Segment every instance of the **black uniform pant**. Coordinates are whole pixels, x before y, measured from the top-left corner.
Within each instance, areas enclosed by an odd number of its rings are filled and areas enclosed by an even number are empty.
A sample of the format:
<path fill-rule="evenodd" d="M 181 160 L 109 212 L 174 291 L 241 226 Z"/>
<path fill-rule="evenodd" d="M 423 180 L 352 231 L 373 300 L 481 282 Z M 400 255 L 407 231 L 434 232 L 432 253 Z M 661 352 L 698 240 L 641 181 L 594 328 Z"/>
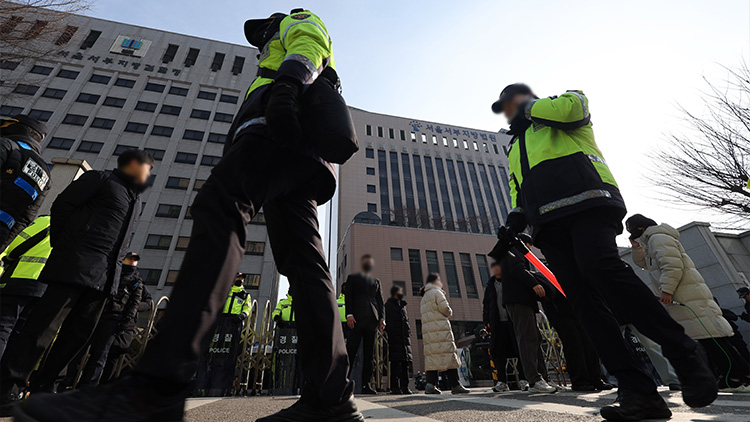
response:
<path fill-rule="evenodd" d="M 567 367 L 573 387 L 586 386 L 596 386 L 602 383 L 601 379 L 602 375 L 599 357 L 589 337 L 577 319 L 572 315 L 557 315 L 553 316 L 548 314 L 549 319 L 551 324 L 557 332 L 563 345 L 563 350 Z"/>
<path fill-rule="evenodd" d="M 31 391 L 51 392 L 59 375 L 76 355 L 87 343 L 96 326 L 105 304 L 107 298 L 106 294 L 87 287 L 62 283 L 50 283 L 44 294 L 35 305 L 27 320 L 23 331 L 8 347 L 0 365 L 0 393 L 14 392 L 24 388 L 34 368 L 54 339 L 54 344 L 51 348 L 45 361 L 30 384 Z"/>
<path fill-rule="evenodd" d="M 357 321 L 349 336 L 346 343 L 346 348 L 350 362 L 354 362 L 356 358 L 360 344 L 361 342 L 363 351 L 362 370 L 362 386 L 368 386 L 373 374 L 375 341 L 376 341 L 378 326 L 379 322 L 375 320 Z"/>
<path fill-rule="evenodd" d="M 291 149 L 282 149 L 260 132 L 243 136 L 227 151 L 200 191 L 191 207 L 193 226 L 190 244 L 184 258 L 165 316 L 160 322 L 159 334 L 149 344 L 136 370 L 139 374 L 157 378 L 153 381 L 163 388 L 186 386 L 196 370 L 204 338 L 211 330 L 217 315 L 223 307 L 234 277 L 239 268 L 246 246 L 246 226 L 260 208 L 264 208 L 268 235 L 279 272 L 287 276 L 294 301 L 298 339 L 298 349 L 306 382 L 302 393 L 303 399 L 324 405 L 340 402 L 348 386 L 347 373 L 348 364 L 336 298 L 318 229 L 317 198 L 321 178 L 331 176 L 320 173 L 328 170 L 307 156 L 298 155 Z"/>
<path fill-rule="evenodd" d="M 391 373 L 390 380 L 390 386 L 391 392 L 403 392 L 409 390 L 409 361 L 390 361 L 390 368 Z"/>
<path fill-rule="evenodd" d="M 720 380 L 719 388 L 724 388 L 728 387 L 735 388 L 749 382 L 748 374 L 750 374 L 750 368 L 747 361 L 745 361 L 736 349 L 732 345 L 729 337 L 720 337 L 713 339 L 710 338 L 698 340 L 705 350 L 717 376 Z"/>
<path fill-rule="evenodd" d="M 5 294 L 0 289 L 0 360 L 12 336 L 17 337 L 23 329 L 26 320 L 34 304 L 39 299 L 34 297 Z"/>
<path fill-rule="evenodd" d="M 110 318 L 101 318 L 91 338 L 88 350 L 89 357 L 81 373 L 77 388 L 85 386 L 96 385 L 99 381 L 107 361 L 109 353 L 115 338 L 120 321 Z M 80 364 L 86 352 L 86 348 L 82 348 L 68 366 L 65 377 L 58 387 L 58 392 L 66 388 L 73 385 Z"/>
<path fill-rule="evenodd" d="M 490 352 L 499 381 L 506 383 L 508 382 L 507 376 L 506 365 L 508 359 L 519 357 L 514 330 L 511 321 L 501 321 L 491 325 Z M 518 371 L 519 379 L 526 379 L 523 369 L 523 366 L 519 358 L 516 365 Z"/>
<path fill-rule="evenodd" d="M 627 390 L 646 392 L 655 391 L 656 386 L 653 380 L 638 363 L 621 334 L 620 325 L 614 314 L 623 319 L 622 323 L 632 323 L 645 335 L 661 345 L 665 356 L 671 359 L 684 357 L 695 351 L 696 343 L 685 334 L 683 327 L 673 320 L 651 291 L 619 256 L 615 238 L 621 232 L 620 211 L 606 207 L 597 207 L 541 225 L 538 241 L 544 255 L 577 312 L 583 325 L 593 342 L 601 359 L 608 371 L 618 379 L 620 387 Z"/>

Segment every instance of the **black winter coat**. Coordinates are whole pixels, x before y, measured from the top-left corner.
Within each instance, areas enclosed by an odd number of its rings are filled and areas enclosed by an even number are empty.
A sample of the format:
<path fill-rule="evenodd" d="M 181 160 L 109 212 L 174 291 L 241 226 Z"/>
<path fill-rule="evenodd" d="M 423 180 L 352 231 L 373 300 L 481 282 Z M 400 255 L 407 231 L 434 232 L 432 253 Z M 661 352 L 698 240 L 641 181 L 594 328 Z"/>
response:
<path fill-rule="evenodd" d="M 130 245 L 141 208 L 140 189 L 129 176 L 116 169 L 112 171 L 89 171 L 73 182 L 58 196 L 51 208 L 51 219 L 50 238 L 53 249 L 40 277 L 40 281 L 68 283 L 87 287 L 113 295 L 117 294 L 120 277 L 121 262 Z"/>
<path fill-rule="evenodd" d="M 522 255 L 517 250 L 512 250 L 513 255 L 509 254 L 501 261 L 503 296 L 502 302 L 505 307 L 508 304 L 524 304 L 538 311 L 537 301 L 539 298 L 533 290 L 533 287 L 539 284 L 535 277 L 529 271 L 525 260 Z"/>
<path fill-rule="evenodd" d="M 410 337 L 411 331 L 405 301 L 391 298 L 385 303 L 386 331 L 388 338 L 390 361 L 412 361 L 412 351 L 410 341 Z"/>
<path fill-rule="evenodd" d="M 346 315 L 353 315 L 357 323 L 375 320 L 376 321 L 385 319 L 383 298 L 381 284 L 380 280 L 371 275 L 356 273 L 348 276 L 346 282 L 345 301 Z"/>
<path fill-rule="evenodd" d="M 497 292 L 494 284 L 501 282 L 496 277 L 492 276 L 488 281 L 485 287 L 483 302 L 483 321 L 493 327 L 500 323 L 500 317 L 497 300 Z"/>

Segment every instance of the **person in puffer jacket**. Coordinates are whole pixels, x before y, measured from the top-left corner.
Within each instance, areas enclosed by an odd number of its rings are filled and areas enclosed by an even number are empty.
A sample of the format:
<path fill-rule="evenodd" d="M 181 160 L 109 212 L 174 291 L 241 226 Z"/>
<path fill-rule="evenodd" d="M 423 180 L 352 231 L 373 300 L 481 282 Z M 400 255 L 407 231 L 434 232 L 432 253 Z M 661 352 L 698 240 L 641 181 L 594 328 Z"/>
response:
<path fill-rule="evenodd" d="M 728 339 L 733 335 L 732 328 L 723 316 L 720 308 L 713 299 L 713 295 L 679 240 L 680 234 L 676 229 L 664 223 L 659 225 L 651 219 L 637 213 L 626 220 L 627 229 L 630 234 L 633 261 L 642 268 L 648 271 L 653 289 L 672 317 L 684 327 L 686 334 L 701 344 L 718 371 L 719 381 L 719 388 L 744 389 L 750 382 L 750 368 Z M 727 353 L 732 361 L 727 360 Z"/>
<path fill-rule="evenodd" d="M 442 289 L 443 285 L 438 274 L 433 273 L 428 275 L 422 291 L 423 295 L 420 304 L 427 384 L 425 390 L 425 394 L 442 394 L 438 387 L 438 372 L 447 371 L 448 383 L 453 394 L 464 394 L 470 392 L 459 383 L 458 370 L 461 365 L 449 319 L 453 312 Z"/>

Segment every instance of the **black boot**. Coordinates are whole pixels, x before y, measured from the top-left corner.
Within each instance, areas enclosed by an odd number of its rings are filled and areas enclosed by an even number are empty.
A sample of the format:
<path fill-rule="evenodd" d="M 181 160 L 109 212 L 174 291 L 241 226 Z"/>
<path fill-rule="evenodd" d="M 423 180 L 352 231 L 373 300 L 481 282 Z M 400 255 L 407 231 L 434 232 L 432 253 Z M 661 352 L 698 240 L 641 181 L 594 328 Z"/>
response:
<path fill-rule="evenodd" d="M 717 379 L 713 372 L 708 365 L 708 360 L 702 346 L 698 344 L 696 349 L 692 354 L 680 359 L 669 359 L 680 381 L 682 392 L 683 402 L 692 408 L 709 406 L 717 397 L 718 393 L 718 386 Z"/>
<path fill-rule="evenodd" d="M 640 421 L 646 419 L 666 419 L 670 418 L 672 414 L 663 398 L 655 391 L 652 393 L 639 393 L 630 391 L 620 390 L 618 396 L 618 403 L 613 405 L 605 406 L 601 409 L 601 415 L 605 420 L 612 421 Z"/>
<path fill-rule="evenodd" d="M 18 405 L 21 399 L 21 394 L 14 389 L 11 391 L 0 393 L 0 417 L 9 417 L 13 415 L 14 408 Z"/>
<path fill-rule="evenodd" d="M 146 377 L 135 375 L 112 382 L 98 388 L 85 388 L 74 392 L 59 394 L 33 394 L 15 409 L 15 422 L 91 422 L 98 421 L 121 422 L 179 422 L 183 420 L 186 389 L 181 389 L 173 394 L 166 394 L 158 388 Z"/>
<path fill-rule="evenodd" d="M 335 405 L 321 405 L 311 400 L 306 400 L 300 399 L 290 407 L 269 416 L 257 419 L 256 422 L 312 422 L 316 421 L 339 422 L 365 422 L 364 418 L 357 409 L 353 394 L 354 383 L 350 382 L 344 394 L 347 398 L 340 403 Z"/>

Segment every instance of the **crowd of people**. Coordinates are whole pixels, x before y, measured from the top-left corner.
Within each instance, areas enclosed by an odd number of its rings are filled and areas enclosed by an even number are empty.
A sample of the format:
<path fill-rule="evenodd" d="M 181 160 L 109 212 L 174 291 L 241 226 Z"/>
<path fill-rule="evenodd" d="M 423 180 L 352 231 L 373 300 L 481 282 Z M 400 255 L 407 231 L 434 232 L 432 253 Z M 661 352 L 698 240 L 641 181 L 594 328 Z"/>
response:
<path fill-rule="evenodd" d="M 246 226 L 262 207 L 265 211 L 266 225 L 277 268 L 290 281 L 289 308 L 281 307 L 278 321 L 295 321 L 303 382 L 300 400 L 259 422 L 364 421 L 353 397 L 355 390 L 371 395 L 375 338 L 380 329 L 388 332 L 391 361 L 391 393 L 409 394 L 409 365 L 414 355 L 403 292 L 396 287 L 386 301 L 370 255 L 361 259 L 362 272 L 348 276 L 342 304 L 337 300 L 318 227 L 317 208 L 331 199 L 337 185 L 334 163 L 343 164 L 358 148 L 354 126 L 340 91 L 331 38 L 322 20 L 309 10 L 297 9 L 244 23 L 247 42 L 259 49 L 258 71 L 230 128 L 223 155 L 191 205 L 192 233 L 160 330 L 130 374 L 97 387 L 46 395 L 71 384 L 70 377 L 58 387 L 60 377 L 89 346 L 90 362 L 82 370 L 81 383 L 89 385 L 110 379 L 109 358 L 125 349 L 119 337 L 132 336 L 134 315 L 150 301 L 135 268 L 139 256 L 128 252 L 154 159 L 144 151 L 128 150 L 119 155 L 116 170 L 85 172 L 54 200 L 49 218 L 35 217 L 53 181 L 39 152 L 48 128 L 25 115 L 1 121 L 0 250 L 5 250 L 2 303 L 2 357 L 0 361 L 0 416 L 15 415 L 17 421 L 180 421 L 207 340 L 219 316 L 238 323 L 248 317 L 248 302 L 238 270 L 246 247 Z M 750 378 L 743 341 L 729 320 L 750 319 L 750 290 L 739 289 L 748 311 L 735 319 L 721 310 L 672 228 L 636 214 L 626 222 L 636 263 L 648 271 L 653 285 L 648 287 L 620 257 L 615 239 L 622 231 L 627 209 L 614 177 L 595 141 L 588 98 L 580 91 L 567 91 L 559 96 L 538 98 L 527 84 L 509 84 L 491 109 L 505 116 L 510 126 L 509 175 L 512 207 L 491 257 L 495 259 L 485 292 L 484 313 L 492 338 L 492 355 L 498 368 L 516 355 L 530 392 L 553 393 L 560 388 L 550 381 L 536 328 L 537 314 L 542 308 L 563 341 L 574 390 L 588 391 L 608 389 L 599 361 L 618 384 L 618 402 L 600 409 L 603 419 L 618 421 L 669 418 L 672 413 L 657 389 L 657 380 L 643 369 L 623 337 L 623 329 L 651 342 L 649 355 L 664 357 L 656 366 L 660 381 L 682 391 L 682 399 L 689 407 L 705 407 L 716 399 L 719 388 L 746 392 Z M 438 273 L 426 277 L 420 307 L 427 394 L 440 394 L 440 373 L 453 394 L 466 394 L 458 373 L 461 364 L 450 322 L 452 312 Z M 538 275 L 521 257 L 530 244 L 540 248 L 557 281 Z M 362 385 L 357 389 L 350 371 L 362 345 Z M 495 391 L 506 391 L 509 383 L 499 369 Z M 13 280 L 25 281 L 19 291 Z"/>

